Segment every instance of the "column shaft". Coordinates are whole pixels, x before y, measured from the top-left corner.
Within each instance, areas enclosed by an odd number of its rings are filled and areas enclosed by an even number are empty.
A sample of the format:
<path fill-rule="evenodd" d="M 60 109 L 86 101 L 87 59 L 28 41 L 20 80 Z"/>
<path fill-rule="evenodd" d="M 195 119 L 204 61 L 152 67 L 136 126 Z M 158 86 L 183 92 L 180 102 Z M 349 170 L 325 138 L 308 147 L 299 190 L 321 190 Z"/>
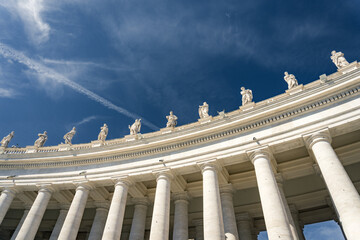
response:
<path fill-rule="evenodd" d="M 11 238 L 11 240 L 15 240 L 25 220 L 29 212 L 29 209 L 25 209 L 25 210 L 21 219 L 17 226 L 17 227 L 14 232 Z"/>
<path fill-rule="evenodd" d="M 103 234 L 104 229 L 108 213 L 108 208 L 103 207 L 100 207 L 96 208 L 96 213 L 94 219 L 89 236 L 88 240 L 100 240 Z"/>
<path fill-rule="evenodd" d="M 174 240 L 188 240 L 188 204 L 187 195 L 188 194 L 184 193 L 182 194 L 178 194 L 174 195 L 174 201 L 175 209 L 174 218 L 173 239 Z"/>
<path fill-rule="evenodd" d="M 278 181 L 278 186 L 281 197 L 286 214 L 289 224 L 290 229 L 292 233 L 293 238 L 294 240 L 298 240 L 300 239 L 298 235 L 296 227 L 293 219 L 291 213 L 289 206 L 287 202 L 283 188 L 282 180 Z"/>
<path fill-rule="evenodd" d="M 227 240 L 238 240 L 238 234 L 235 215 L 233 203 L 233 190 L 230 184 L 225 186 L 220 187 L 220 193 L 222 209 L 224 226 L 225 235 Z"/>
<path fill-rule="evenodd" d="M 61 209 L 55 225 L 52 232 L 49 240 L 57 240 L 60 233 L 62 227 L 64 223 L 66 216 L 68 212 L 68 209 Z"/>
<path fill-rule="evenodd" d="M 196 238 L 194 239 L 199 240 L 204 240 L 204 235 L 203 220 L 201 219 L 196 219 L 192 221 L 195 225 L 196 234 Z"/>
<path fill-rule="evenodd" d="M 286 213 L 273 171 L 270 162 L 270 158 L 269 153 L 265 150 L 258 150 L 253 153 L 250 156 L 254 165 L 258 187 L 259 191 L 264 218 L 269 240 L 280 239 L 293 239 Z"/>
<path fill-rule="evenodd" d="M 170 191 L 171 181 L 172 175 L 167 172 L 160 172 L 157 176 L 157 181 L 156 192 L 153 211 L 151 226 L 150 233 L 150 240 L 165 240 L 169 239 L 170 202 Z"/>
<path fill-rule="evenodd" d="M 89 191 L 91 187 L 85 184 L 81 184 L 76 188 L 76 192 L 72 202 L 69 209 L 68 213 L 66 217 L 62 228 L 59 235 L 59 240 L 75 240 L 77 236 L 80 225 L 85 208 L 88 197 Z"/>
<path fill-rule="evenodd" d="M 225 240 L 224 226 L 222 213 L 220 196 L 217 172 L 217 165 L 210 163 L 206 163 L 202 166 L 203 184 L 203 214 L 204 236 L 205 240 Z"/>
<path fill-rule="evenodd" d="M 241 240 L 251 240 L 253 239 L 252 234 L 252 224 L 251 219 L 248 213 L 240 213 L 242 214 L 237 214 L 236 216 L 238 228 L 239 238 Z"/>
<path fill-rule="evenodd" d="M 6 189 L 2 191 L 0 198 L 0 224 L 1 224 L 12 202 L 16 193 L 16 191 L 12 189 Z"/>
<path fill-rule="evenodd" d="M 310 145 L 320 169 L 325 182 L 329 191 L 335 207 L 339 215 L 339 219 L 344 230 L 346 236 L 348 240 L 352 240 L 359 239 L 360 233 L 360 196 L 337 156 L 330 143 L 330 135 L 321 133 L 319 134 L 314 134 L 310 139 Z"/>
<path fill-rule="evenodd" d="M 147 213 L 148 205 L 147 201 L 138 201 L 135 205 L 134 213 L 131 227 L 129 240 L 142 240 L 144 239 L 145 231 L 146 217 Z"/>
<path fill-rule="evenodd" d="M 124 216 L 128 191 L 130 183 L 127 179 L 122 179 L 117 181 L 115 185 L 115 189 L 111 203 L 102 238 L 104 240 L 118 240 L 120 239 Z"/>
<path fill-rule="evenodd" d="M 50 190 L 50 188 L 45 187 L 41 187 L 41 188 L 38 192 L 38 194 L 30 210 L 16 238 L 16 240 L 30 240 L 34 239 L 41 222 L 43 216 L 45 212 L 47 206 L 52 194 L 52 190 Z"/>

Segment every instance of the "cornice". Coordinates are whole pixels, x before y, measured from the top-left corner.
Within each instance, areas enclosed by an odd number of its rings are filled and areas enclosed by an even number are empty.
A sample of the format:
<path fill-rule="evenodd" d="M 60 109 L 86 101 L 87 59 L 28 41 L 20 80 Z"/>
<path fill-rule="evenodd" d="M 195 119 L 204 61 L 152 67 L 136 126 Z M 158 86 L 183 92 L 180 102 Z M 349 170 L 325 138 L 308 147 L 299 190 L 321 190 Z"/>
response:
<path fill-rule="evenodd" d="M 113 155 L 101 157 L 89 157 L 85 159 L 78 159 L 66 160 L 62 159 L 56 160 L 34 160 L 31 153 L 25 153 L 27 149 L 16 149 L 8 148 L 3 150 L 4 152 L 0 156 L 9 157 L 12 155 L 28 156 L 30 158 L 20 159 L 16 159 L 16 161 L 23 161 L 20 163 L 15 163 L 10 157 L 0 161 L 0 169 L 29 168 L 44 168 L 65 167 L 104 163 L 142 157 L 152 155 L 160 154 L 188 147 L 198 146 L 202 144 L 213 142 L 243 133 L 255 129 L 284 121 L 330 105 L 334 103 L 359 93 L 360 88 L 360 84 L 353 85 L 329 96 L 323 97 L 317 97 L 315 92 L 313 100 L 295 107 L 290 105 L 286 109 L 276 114 L 260 118 L 261 114 L 258 114 L 258 119 L 248 123 L 242 123 L 235 118 L 240 114 L 228 113 L 226 119 L 220 119 L 220 123 L 216 122 L 210 122 L 212 129 L 210 134 L 203 133 L 203 135 L 180 141 L 182 136 L 178 137 L 169 134 L 163 137 L 174 137 L 169 139 L 174 143 L 167 144 L 136 151 L 136 146 L 127 152 L 119 154 L 115 152 Z M 47 147 L 49 148 L 38 149 L 37 152 L 56 152 L 55 148 Z M 223 128 L 214 126 L 214 124 L 223 124 L 238 125 L 235 127 Z M 85 148 L 83 143 L 78 146 L 74 145 L 72 149 Z M 105 147 L 113 144 L 108 144 L 102 147 L 99 147 L 99 151 L 104 150 Z M 142 141 L 148 141 L 152 139 L 143 139 L 138 142 L 143 143 Z M 64 151 L 63 153 L 69 155 L 69 151 Z M 350 78 L 351 76 L 344 76 L 341 78 Z M 143 146 L 147 147 L 145 143 L 140 145 Z M 259 107 L 256 111 L 262 111 Z M 249 110 L 246 114 L 252 114 Z M 28 163 L 24 163 L 24 161 L 32 161 Z M 180 139 L 176 142 L 174 138 Z M 356 83 L 359 83 L 357 75 L 357 79 Z M 111 143 L 116 142 L 112 139 Z M 123 139 L 119 142 L 124 142 Z M 269 108 L 270 106 L 265 106 Z"/>

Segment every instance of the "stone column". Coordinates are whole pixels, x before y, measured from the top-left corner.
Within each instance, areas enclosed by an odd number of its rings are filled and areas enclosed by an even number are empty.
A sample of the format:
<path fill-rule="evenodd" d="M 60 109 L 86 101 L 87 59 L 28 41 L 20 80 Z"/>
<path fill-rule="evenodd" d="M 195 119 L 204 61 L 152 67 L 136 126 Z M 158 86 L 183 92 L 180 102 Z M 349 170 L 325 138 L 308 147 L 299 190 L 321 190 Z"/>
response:
<path fill-rule="evenodd" d="M 17 192 L 14 188 L 10 187 L 12 188 L 5 188 L 2 192 L 0 198 L 0 224 L 1 224 L 12 202 Z"/>
<path fill-rule="evenodd" d="M 277 184 L 274 174 L 273 169 L 270 162 L 271 155 L 267 148 L 262 148 L 253 151 L 249 153 L 249 157 L 254 165 L 256 175 L 257 183 L 261 201 L 262 208 L 264 216 L 266 228 L 268 234 L 269 240 L 278 239 L 293 239 L 292 233 L 290 228 L 285 209 Z"/>
<path fill-rule="evenodd" d="M 129 240 L 142 240 L 144 239 L 147 211 L 149 202 L 147 198 L 134 198 L 133 201 L 135 203 L 134 210 L 133 218 L 130 233 Z"/>
<path fill-rule="evenodd" d="M 122 228 L 128 191 L 129 186 L 132 184 L 128 177 L 122 177 L 124 178 L 119 178 L 115 180 L 115 190 L 112 199 L 108 215 L 105 226 L 104 231 L 102 238 L 104 240 L 119 240 L 121 235 Z"/>
<path fill-rule="evenodd" d="M 97 208 L 96 207 L 96 212 L 91 229 L 88 240 L 98 240 L 102 238 L 103 233 L 107 217 L 109 209 L 109 203 L 107 202 L 96 202 L 95 205 Z"/>
<path fill-rule="evenodd" d="M 25 209 L 25 210 L 21 219 L 11 238 L 11 240 L 15 240 L 25 220 L 29 212 L 29 209 Z"/>
<path fill-rule="evenodd" d="M 62 228 L 59 235 L 59 240 L 75 240 L 77 236 L 80 225 L 85 208 L 89 193 L 89 192 L 92 188 L 92 187 L 89 183 L 85 182 L 86 183 L 77 183 L 76 186 L 77 184 L 76 192 L 69 209 L 68 213 L 66 217 Z"/>
<path fill-rule="evenodd" d="M 203 214 L 204 236 L 205 240 L 211 239 L 214 240 L 225 240 L 225 236 L 221 204 L 219 189 L 218 178 L 217 174 L 218 166 L 215 161 L 201 163 L 200 166 L 202 171 L 203 179 Z"/>
<path fill-rule="evenodd" d="M 282 199 L 283 205 L 285 208 L 286 213 L 288 222 L 289 222 L 289 226 L 294 240 L 298 240 L 300 239 L 298 235 L 296 227 L 290 211 L 285 195 L 283 188 L 283 180 L 281 174 L 278 174 L 276 177 L 277 182 L 280 194 Z"/>
<path fill-rule="evenodd" d="M 173 240 L 188 240 L 188 210 L 188 196 L 186 192 L 180 192 L 182 193 L 177 193 L 173 195 L 174 204 L 175 206 L 174 221 L 173 236 Z"/>
<path fill-rule="evenodd" d="M 50 183 L 45 185 L 41 185 L 36 198 L 24 222 L 23 223 L 21 228 L 16 238 L 16 240 L 30 240 L 34 239 L 37 232 L 43 216 L 47 207 L 49 201 L 54 190 L 50 187 Z"/>
<path fill-rule="evenodd" d="M 299 219 L 299 215 L 295 205 L 290 205 L 289 208 L 291 213 L 295 228 L 297 232 L 297 235 L 300 240 L 305 240 L 305 235 L 304 237 L 303 230 L 304 226 Z"/>
<path fill-rule="evenodd" d="M 152 219 L 150 233 L 150 240 L 165 240 L 169 239 L 170 207 L 170 191 L 171 181 L 173 177 L 169 170 L 166 170 L 156 173 L 157 178 L 157 182 L 155 198 L 154 203 Z"/>
<path fill-rule="evenodd" d="M 324 131 L 313 134 L 307 137 L 305 137 L 308 148 L 312 150 L 332 199 L 335 207 L 339 215 L 339 219 L 343 227 L 347 239 L 352 240 L 359 239 L 360 233 L 360 196 L 336 154 L 331 145 L 331 137 L 328 131 L 324 130 Z"/>
<path fill-rule="evenodd" d="M 55 225 L 52 232 L 49 240 L 57 240 L 59 235 L 64 222 L 67 214 L 68 213 L 68 209 L 61 209 Z"/>
<path fill-rule="evenodd" d="M 194 224 L 195 224 L 196 234 L 196 240 L 204 240 L 204 235 L 203 220 L 201 219 L 195 219 L 191 222 Z"/>
<path fill-rule="evenodd" d="M 237 214 L 236 217 L 238 227 L 238 231 L 240 240 L 251 240 L 253 239 L 252 234 L 252 220 L 249 215 L 248 213 L 239 213 L 241 214 Z"/>
<path fill-rule="evenodd" d="M 220 193 L 222 209 L 223 216 L 224 228 L 226 239 L 227 240 L 239 240 L 238 236 L 238 232 L 237 228 L 235 215 L 233 203 L 233 191 L 234 191 L 231 184 L 227 184 L 229 185 L 224 185 L 220 187 Z"/>

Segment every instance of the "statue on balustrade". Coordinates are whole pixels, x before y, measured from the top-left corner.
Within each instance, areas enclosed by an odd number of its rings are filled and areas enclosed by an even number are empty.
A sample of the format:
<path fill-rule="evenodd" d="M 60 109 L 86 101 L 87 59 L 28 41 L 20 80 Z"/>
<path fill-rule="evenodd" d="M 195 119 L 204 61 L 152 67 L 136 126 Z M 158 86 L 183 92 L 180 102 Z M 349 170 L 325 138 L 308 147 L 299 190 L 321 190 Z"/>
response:
<path fill-rule="evenodd" d="M 128 126 L 130 130 L 130 135 L 136 135 L 140 132 L 141 126 L 141 119 L 136 119 L 134 123 L 130 126 L 130 125 Z"/>
<path fill-rule="evenodd" d="M 252 90 L 248 89 L 246 89 L 243 87 L 241 87 L 241 92 L 240 92 L 242 96 L 242 104 L 243 106 L 247 104 L 252 102 L 253 98 Z"/>
<path fill-rule="evenodd" d="M 43 147 L 47 139 L 48 138 L 47 133 L 45 130 L 44 133 L 39 133 L 38 136 L 39 138 L 35 141 L 34 146 L 37 147 Z"/>
<path fill-rule="evenodd" d="M 299 85 L 298 84 L 298 83 L 294 75 L 292 74 L 288 74 L 288 72 L 284 72 L 285 76 L 284 75 L 284 80 L 286 81 L 288 85 L 288 89 L 291 89 Z"/>
<path fill-rule="evenodd" d="M 331 52 L 332 56 L 330 57 L 333 62 L 337 67 L 339 69 L 348 65 L 349 65 L 348 61 L 345 58 L 343 53 L 341 52 L 337 52 L 334 50 Z"/>
<path fill-rule="evenodd" d="M 67 144 L 71 145 L 73 143 L 71 142 L 73 137 L 76 133 L 76 128 L 74 127 L 73 126 L 72 130 L 65 134 L 63 138 L 64 138 L 65 142 L 65 144 Z"/>
<path fill-rule="evenodd" d="M 209 117 L 208 110 L 209 112 L 209 105 L 205 102 L 204 101 L 203 105 L 200 105 L 198 110 L 200 119 L 202 119 L 208 117 Z"/>
<path fill-rule="evenodd" d="M 98 140 L 101 141 L 105 141 L 108 134 L 108 128 L 107 124 L 105 124 L 99 129 L 101 129 L 100 132 L 98 136 Z"/>
<path fill-rule="evenodd" d="M 176 115 L 173 114 L 173 111 L 170 111 L 170 115 L 168 116 L 166 116 L 166 117 L 168 121 L 166 125 L 166 127 L 170 127 L 174 128 L 177 124 L 177 119 L 178 119 Z"/>
<path fill-rule="evenodd" d="M 3 138 L 0 143 L 1 143 L 1 146 L 7 148 L 7 147 L 9 143 L 13 137 L 14 135 L 14 131 L 12 131 L 12 132 Z"/>

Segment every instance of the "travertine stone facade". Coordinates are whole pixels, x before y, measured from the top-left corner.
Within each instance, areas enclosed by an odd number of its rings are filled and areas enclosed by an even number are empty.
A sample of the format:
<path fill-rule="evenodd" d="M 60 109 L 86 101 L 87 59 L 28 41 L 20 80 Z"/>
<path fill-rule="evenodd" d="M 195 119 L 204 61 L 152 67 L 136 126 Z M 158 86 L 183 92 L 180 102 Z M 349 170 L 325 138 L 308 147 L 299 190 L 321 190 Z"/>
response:
<path fill-rule="evenodd" d="M 209 116 L 207 103 L 199 107 L 199 121 L 183 126 L 176 126 L 176 121 L 157 132 L 144 134 L 134 131 L 134 136 L 106 141 L 108 130 L 105 123 L 101 130 L 98 140 L 85 144 L 62 144 L 50 147 L 30 146 L 23 148 L 8 148 L 4 145 L 0 147 L 0 225 L 0 239 L 58 239 L 62 240 L 77 239 L 186 240 L 190 239 L 203 240 L 255 240 L 260 231 L 267 231 L 270 240 L 279 239 L 305 239 L 302 231 L 305 224 L 335 219 L 349 240 L 356 240 L 360 234 L 360 118 L 360 65 L 356 62 L 339 65 L 337 72 L 314 81 L 308 84 L 289 87 L 284 94 L 256 103 L 249 101 L 238 109 L 228 113 L 220 112 L 218 116 Z"/>

